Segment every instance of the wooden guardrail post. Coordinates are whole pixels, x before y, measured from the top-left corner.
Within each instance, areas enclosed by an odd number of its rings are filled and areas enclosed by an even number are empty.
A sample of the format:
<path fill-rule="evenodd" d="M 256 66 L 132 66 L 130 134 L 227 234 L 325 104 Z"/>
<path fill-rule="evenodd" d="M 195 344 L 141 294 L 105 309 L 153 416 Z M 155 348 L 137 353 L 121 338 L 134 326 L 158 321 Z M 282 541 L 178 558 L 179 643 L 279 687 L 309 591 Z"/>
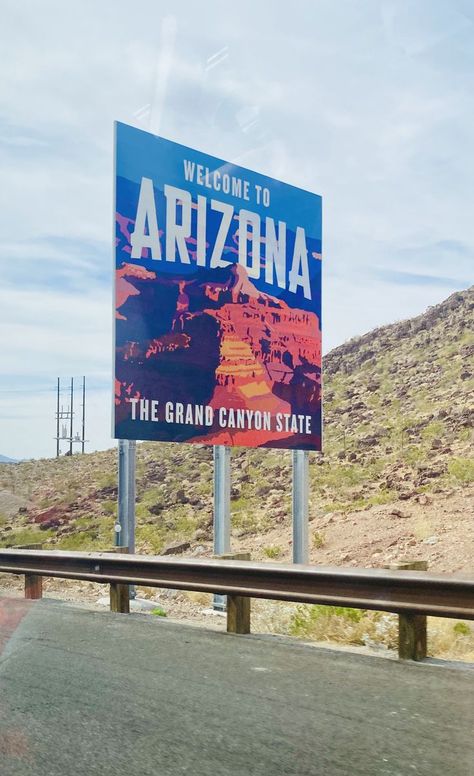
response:
<path fill-rule="evenodd" d="M 251 601 L 250 597 L 237 595 L 227 594 L 227 632 L 237 634 L 250 634 L 251 630 Z M 238 553 L 231 553 L 218 556 L 221 560 L 250 560 L 250 552 L 242 552 Z"/>
<path fill-rule="evenodd" d="M 118 583 L 110 583 L 110 609 L 112 612 L 123 613 L 130 613 L 129 585 Z"/>
<path fill-rule="evenodd" d="M 251 598 L 247 596 L 227 595 L 227 632 L 238 634 L 250 634 L 251 630 Z"/>
<path fill-rule="evenodd" d="M 110 583 L 110 611 L 118 613 L 130 613 L 130 600 L 129 585 L 120 583 Z M 105 551 L 113 553 L 128 553 L 128 547 L 123 547 L 117 546 Z"/>
<path fill-rule="evenodd" d="M 41 576 L 33 574 L 27 573 L 25 575 L 25 599 L 36 600 L 41 599 L 42 595 L 43 585 L 42 586 L 43 579 Z"/>
<path fill-rule="evenodd" d="M 25 576 L 24 593 L 25 599 L 34 600 L 42 599 L 43 583 L 43 579 L 40 575 L 26 573 Z M 29 543 L 31 544 L 16 545 L 11 549 L 26 549 L 41 550 L 43 546 L 42 543 Z"/>
<path fill-rule="evenodd" d="M 427 657 L 427 619 L 426 615 L 409 612 L 399 614 L 399 627 L 398 650 L 399 659 L 420 661 Z M 423 560 L 416 561 L 407 561 L 398 563 L 391 567 L 394 569 L 407 570 L 419 570 L 426 571 L 428 566 L 427 561 Z"/>

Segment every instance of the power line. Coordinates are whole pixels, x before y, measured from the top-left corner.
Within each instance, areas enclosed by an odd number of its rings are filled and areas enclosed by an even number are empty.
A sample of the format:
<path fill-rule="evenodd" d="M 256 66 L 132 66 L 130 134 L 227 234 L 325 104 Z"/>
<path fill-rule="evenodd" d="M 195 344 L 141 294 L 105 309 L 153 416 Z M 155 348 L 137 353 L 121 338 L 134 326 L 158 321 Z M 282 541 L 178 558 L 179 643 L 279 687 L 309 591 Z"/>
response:
<path fill-rule="evenodd" d="M 0 389 L 0 393 L 8 393 L 6 394 L 15 393 L 37 393 L 42 392 L 47 393 L 51 393 L 55 391 L 55 389 L 49 388 L 28 388 L 26 389 Z"/>
<path fill-rule="evenodd" d="M 57 393 L 57 388 L 45 387 L 30 387 L 28 388 L 0 388 L 0 394 L 41 393 Z M 89 390 L 96 391 L 107 391 L 109 388 L 109 381 L 103 381 L 105 382 L 96 383 L 91 385 L 91 383 L 88 384 Z M 61 388 L 61 394 L 64 395 L 69 393 L 69 388 Z"/>

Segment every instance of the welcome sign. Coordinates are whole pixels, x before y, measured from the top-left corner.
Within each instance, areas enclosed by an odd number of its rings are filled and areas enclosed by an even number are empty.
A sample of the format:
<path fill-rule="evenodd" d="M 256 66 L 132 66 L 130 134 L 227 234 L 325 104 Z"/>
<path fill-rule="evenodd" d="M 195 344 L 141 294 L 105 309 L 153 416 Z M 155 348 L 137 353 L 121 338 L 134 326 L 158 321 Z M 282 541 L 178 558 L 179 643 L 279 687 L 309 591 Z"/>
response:
<path fill-rule="evenodd" d="M 115 434 L 116 438 L 321 450 L 321 200 L 319 196 L 123 124 L 116 123 L 115 238 Z"/>

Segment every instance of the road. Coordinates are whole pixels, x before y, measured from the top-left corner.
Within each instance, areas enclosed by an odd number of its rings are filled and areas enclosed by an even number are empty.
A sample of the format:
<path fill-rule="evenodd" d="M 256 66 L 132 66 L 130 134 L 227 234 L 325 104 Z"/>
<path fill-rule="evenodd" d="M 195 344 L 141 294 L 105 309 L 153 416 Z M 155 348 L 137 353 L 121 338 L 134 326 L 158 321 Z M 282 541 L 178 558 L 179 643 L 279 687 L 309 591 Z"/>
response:
<path fill-rule="evenodd" d="M 0 599 L 0 773 L 4 776 L 178 776 L 310 776 L 470 776 L 474 773 L 473 702 L 474 670 L 465 668 L 400 663 L 387 659 L 313 648 L 281 638 L 232 636 L 142 615 L 123 615 L 88 610 L 49 600 L 30 602 L 17 599 Z"/>

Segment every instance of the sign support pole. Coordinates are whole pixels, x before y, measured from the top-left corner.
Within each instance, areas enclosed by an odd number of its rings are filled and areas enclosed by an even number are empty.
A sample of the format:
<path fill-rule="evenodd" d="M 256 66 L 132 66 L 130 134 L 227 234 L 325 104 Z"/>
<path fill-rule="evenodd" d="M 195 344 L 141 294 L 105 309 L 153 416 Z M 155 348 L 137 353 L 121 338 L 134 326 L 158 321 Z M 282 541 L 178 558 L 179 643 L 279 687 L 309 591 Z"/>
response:
<path fill-rule="evenodd" d="M 118 443 L 118 518 L 115 527 L 115 546 L 127 547 L 129 553 L 135 553 L 135 473 L 136 441 L 120 439 Z M 130 586 L 130 597 L 135 598 L 135 591 L 134 586 Z"/>
<path fill-rule="evenodd" d="M 128 547 L 128 479 L 127 475 L 128 463 L 128 440 L 119 439 L 118 444 L 118 511 L 117 522 L 115 528 L 115 546 Z"/>
<path fill-rule="evenodd" d="M 128 445 L 127 486 L 127 509 L 128 531 L 128 550 L 129 554 L 135 554 L 135 511 L 136 489 L 136 478 L 135 474 L 136 468 L 136 441 L 132 440 L 127 440 Z"/>
<path fill-rule="evenodd" d="M 230 447 L 218 445 L 213 447 L 214 465 L 214 555 L 220 555 L 230 553 L 230 456 L 231 452 Z M 226 611 L 226 596 L 214 594 L 213 608 L 218 611 Z"/>
<path fill-rule="evenodd" d="M 300 450 L 293 450 L 292 483 L 292 507 L 293 529 L 293 563 L 307 564 L 309 562 L 308 539 L 308 511 L 309 489 L 309 455 L 308 451 Z"/>

